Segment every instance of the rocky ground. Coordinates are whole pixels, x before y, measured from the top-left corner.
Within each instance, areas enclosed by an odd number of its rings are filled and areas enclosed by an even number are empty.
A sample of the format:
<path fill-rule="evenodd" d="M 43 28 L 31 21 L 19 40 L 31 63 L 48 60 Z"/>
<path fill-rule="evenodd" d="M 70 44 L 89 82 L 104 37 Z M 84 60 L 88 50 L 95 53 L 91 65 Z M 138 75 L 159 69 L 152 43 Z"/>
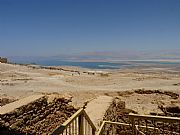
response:
<path fill-rule="evenodd" d="M 63 98 L 55 98 L 50 100 L 52 101 L 48 101 L 48 97 L 44 97 L 42 98 L 37 100 L 32 103 L 29 104 L 17 109 L 12 112 L 0 116 L 0 134 L 3 135 L 45 135 L 50 134 L 59 126 L 64 122 L 73 114 L 78 110 L 68 103 L 72 101 L 71 100 Z"/>
<path fill-rule="evenodd" d="M 61 67 L 44 67 L 28 65 L 18 65 L 6 64 L 0 63 L 0 94 L 5 94 L 9 96 L 22 97 L 36 93 L 49 93 L 56 92 L 60 93 L 75 92 L 82 92 L 87 91 L 85 92 L 108 91 L 108 92 L 115 91 L 125 91 L 135 89 L 140 89 L 142 88 L 152 90 L 160 89 L 168 91 L 175 91 L 176 93 L 180 93 L 179 89 L 180 77 L 180 71 L 172 69 L 166 67 L 162 68 L 154 69 L 153 67 L 149 67 L 129 69 L 125 69 L 100 71 L 95 70 L 93 71 L 89 69 Z"/>
<path fill-rule="evenodd" d="M 9 97 L 3 96 L 5 97 L 0 98 L 0 106 L 2 106 L 10 103 L 16 101 L 16 99 Z"/>

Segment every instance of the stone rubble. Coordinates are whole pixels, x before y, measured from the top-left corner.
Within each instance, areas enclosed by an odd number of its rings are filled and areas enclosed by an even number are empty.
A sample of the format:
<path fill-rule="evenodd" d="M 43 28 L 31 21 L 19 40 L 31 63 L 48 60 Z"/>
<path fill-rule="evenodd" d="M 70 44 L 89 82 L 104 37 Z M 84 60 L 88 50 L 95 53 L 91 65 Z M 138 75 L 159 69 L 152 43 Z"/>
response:
<path fill-rule="evenodd" d="M 52 102 L 48 103 L 47 101 L 47 97 L 44 97 L 34 102 L 17 109 L 14 111 L 8 114 L 2 115 L 0 117 L 0 134 L 3 135 L 41 135 L 50 134 L 59 126 L 64 122 L 72 115 L 78 110 L 73 107 L 74 106 L 69 105 L 70 100 L 69 99 L 61 98 L 55 98 Z"/>

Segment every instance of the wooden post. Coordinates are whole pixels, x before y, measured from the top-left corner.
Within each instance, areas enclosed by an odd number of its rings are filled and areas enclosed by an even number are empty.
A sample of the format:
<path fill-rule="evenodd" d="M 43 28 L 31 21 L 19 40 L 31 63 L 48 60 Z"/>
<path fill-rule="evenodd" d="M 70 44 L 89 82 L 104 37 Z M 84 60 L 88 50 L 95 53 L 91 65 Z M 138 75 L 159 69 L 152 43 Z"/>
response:
<path fill-rule="evenodd" d="M 95 131 L 92 127 L 92 135 L 95 135 Z"/>
<path fill-rule="evenodd" d="M 79 123 L 78 121 L 79 129 L 79 135 L 84 135 L 84 128 L 83 130 L 84 126 L 83 115 L 82 113 L 79 117 Z"/>

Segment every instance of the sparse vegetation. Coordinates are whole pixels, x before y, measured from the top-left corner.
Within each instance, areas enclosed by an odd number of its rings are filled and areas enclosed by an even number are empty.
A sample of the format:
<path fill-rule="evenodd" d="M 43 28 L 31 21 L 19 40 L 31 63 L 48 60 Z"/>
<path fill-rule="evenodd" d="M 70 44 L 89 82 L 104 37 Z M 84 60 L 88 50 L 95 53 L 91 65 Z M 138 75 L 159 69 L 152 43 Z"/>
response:
<path fill-rule="evenodd" d="M 100 73 L 100 76 L 103 77 L 109 77 L 109 74 L 107 73 Z"/>

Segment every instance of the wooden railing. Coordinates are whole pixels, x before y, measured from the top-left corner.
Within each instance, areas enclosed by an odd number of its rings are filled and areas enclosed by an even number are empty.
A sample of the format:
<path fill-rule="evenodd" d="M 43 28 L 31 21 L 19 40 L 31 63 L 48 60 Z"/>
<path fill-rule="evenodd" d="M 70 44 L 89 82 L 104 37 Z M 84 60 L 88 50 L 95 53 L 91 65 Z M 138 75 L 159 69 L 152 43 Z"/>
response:
<path fill-rule="evenodd" d="M 98 135 L 117 135 L 119 129 L 123 131 L 127 130 L 128 129 L 130 133 L 132 132 L 131 129 L 132 125 L 131 127 L 131 124 L 122 123 L 118 122 L 104 121 L 103 121 L 97 134 Z"/>
<path fill-rule="evenodd" d="M 167 134 L 174 135 L 180 135 L 180 118 L 171 117 L 153 116 L 149 115 L 145 115 L 129 114 L 130 123 L 124 123 L 107 121 L 103 121 L 98 131 L 97 135 L 115 135 L 119 134 L 136 135 L 169 135 Z M 96 129 L 96 128 L 84 110 L 85 109 L 80 109 L 65 122 L 52 133 L 52 135 L 95 135 Z"/>
<path fill-rule="evenodd" d="M 132 127 L 132 134 L 135 135 L 139 134 L 142 135 L 165 135 L 169 134 L 174 135 L 180 135 L 180 118 L 172 117 L 154 116 L 149 115 L 145 115 L 129 114 L 129 117 L 131 121 Z"/>
<path fill-rule="evenodd" d="M 52 133 L 52 135 L 95 135 L 96 128 L 92 122 L 89 117 L 86 113 L 84 109 L 82 109 L 84 108 L 80 109 L 74 114 L 65 122 Z"/>
<path fill-rule="evenodd" d="M 114 122 L 108 121 L 103 121 L 101 126 L 97 134 L 98 135 L 115 135 L 119 134 L 138 135 L 169 135 L 167 134 L 174 135 L 180 135 L 180 118 L 170 117 L 155 116 L 145 115 L 129 114 L 129 118 L 131 122 L 129 124 L 125 123 Z"/>

